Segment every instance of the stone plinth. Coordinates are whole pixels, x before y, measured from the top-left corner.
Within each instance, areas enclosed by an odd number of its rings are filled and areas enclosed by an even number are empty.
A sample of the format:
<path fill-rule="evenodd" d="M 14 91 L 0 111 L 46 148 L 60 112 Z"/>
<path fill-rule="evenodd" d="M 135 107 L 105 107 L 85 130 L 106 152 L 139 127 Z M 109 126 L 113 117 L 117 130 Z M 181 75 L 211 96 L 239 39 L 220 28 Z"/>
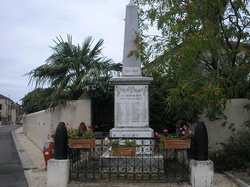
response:
<path fill-rule="evenodd" d="M 117 78 L 111 78 L 110 81 L 115 85 L 149 85 L 153 80 L 153 78 L 151 77 L 121 77 Z"/>
<path fill-rule="evenodd" d="M 192 186 L 193 187 L 211 187 L 213 186 L 214 174 L 214 166 L 212 161 L 211 160 L 203 161 L 191 160 L 190 163 L 191 176 L 190 178 Z"/>
<path fill-rule="evenodd" d="M 129 138 L 140 137 L 154 137 L 154 133 L 153 129 L 152 129 L 148 127 L 116 127 L 110 130 L 110 137 L 125 137 Z"/>
<path fill-rule="evenodd" d="M 154 137 L 154 132 L 149 126 L 149 109 L 148 86 L 153 79 L 149 77 L 135 77 L 131 78 L 125 77 L 120 78 L 114 78 L 110 81 L 115 85 L 115 123 L 114 128 L 110 130 L 110 136 L 113 137 Z"/>

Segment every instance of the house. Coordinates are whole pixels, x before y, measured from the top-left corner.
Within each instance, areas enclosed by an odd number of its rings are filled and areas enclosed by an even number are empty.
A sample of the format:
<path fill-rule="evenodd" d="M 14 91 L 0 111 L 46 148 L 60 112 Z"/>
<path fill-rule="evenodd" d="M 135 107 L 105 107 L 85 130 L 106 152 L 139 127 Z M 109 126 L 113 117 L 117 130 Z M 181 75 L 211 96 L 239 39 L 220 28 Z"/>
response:
<path fill-rule="evenodd" d="M 19 104 L 14 102 L 9 98 L 1 94 L 0 95 L 0 125 L 16 124 L 21 120 L 22 116 L 22 108 Z"/>

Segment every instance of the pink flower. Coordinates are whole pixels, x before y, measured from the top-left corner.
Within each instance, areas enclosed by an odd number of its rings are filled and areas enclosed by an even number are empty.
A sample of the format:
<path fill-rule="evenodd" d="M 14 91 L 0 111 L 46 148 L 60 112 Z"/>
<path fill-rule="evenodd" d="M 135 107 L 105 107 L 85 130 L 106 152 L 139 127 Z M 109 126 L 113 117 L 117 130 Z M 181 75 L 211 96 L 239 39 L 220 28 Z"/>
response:
<path fill-rule="evenodd" d="M 181 134 L 184 135 L 185 135 L 185 131 L 182 131 Z"/>
<path fill-rule="evenodd" d="M 93 127 L 90 125 L 87 127 L 91 129 Z"/>
<path fill-rule="evenodd" d="M 167 133 L 169 131 L 166 129 L 164 129 L 164 132 Z"/>
<path fill-rule="evenodd" d="M 161 135 L 157 132 L 155 132 L 155 136 L 159 136 Z"/>
<path fill-rule="evenodd" d="M 152 148 L 155 148 L 155 146 L 156 145 L 152 144 Z"/>
<path fill-rule="evenodd" d="M 187 128 L 184 124 L 183 128 L 186 130 L 187 130 Z"/>
<path fill-rule="evenodd" d="M 99 128 L 98 125 L 95 125 L 94 128 L 98 129 Z"/>
<path fill-rule="evenodd" d="M 179 129 L 182 130 L 182 128 Z"/>
<path fill-rule="evenodd" d="M 190 134 L 192 134 L 192 131 L 190 130 L 187 132 Z"/>
<path fill-rule="evenodd" d="M 84 125 L 81 125 L 80 128 L 84 128 Z"/>

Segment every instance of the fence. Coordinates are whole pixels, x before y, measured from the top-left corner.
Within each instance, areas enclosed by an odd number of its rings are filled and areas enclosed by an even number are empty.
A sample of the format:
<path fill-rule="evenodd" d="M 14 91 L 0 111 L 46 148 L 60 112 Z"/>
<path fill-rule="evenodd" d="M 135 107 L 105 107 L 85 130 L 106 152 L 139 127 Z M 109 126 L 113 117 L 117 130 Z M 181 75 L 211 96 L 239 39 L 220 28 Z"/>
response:
<path fill-rule="evenodd" d="M 108 143 L 104 138 L 95 138 L 95 146 L 92 148 L 81 149 L 77 148 L 70 148 L 68 152 L 68 157 L 70 161 L 70 178 L 76 180 L 85 181 L 108 180 L 129 180 L 164 181 L 189 181 L 189 160 L 186 149 L 180 150 L 175 150 L 171 149 L 165 150 L 159 143 L 158 139 L 152 138 L 133 138 L 139 146 L 136 149 L 136 156 L 111 156 Z M 113 138 L 109 141 L 117 140 L 121 142 L 125 140 L 124 138 Z"/>

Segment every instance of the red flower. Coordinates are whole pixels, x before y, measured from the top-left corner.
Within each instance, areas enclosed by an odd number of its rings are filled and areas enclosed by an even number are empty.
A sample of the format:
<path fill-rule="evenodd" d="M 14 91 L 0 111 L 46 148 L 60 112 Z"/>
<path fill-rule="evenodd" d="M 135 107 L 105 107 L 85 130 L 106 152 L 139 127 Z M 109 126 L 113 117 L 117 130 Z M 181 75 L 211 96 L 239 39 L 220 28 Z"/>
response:
<path fill-rule="evenodd" d="M 155 132 L 155 136 L 159 136 L 161 135 L 157 132 Z"/>
<path fill-rule="evenodd" d="M 169 131 L 166 129 L 164 129 L 164 132 L 167 133 Z"/>
<path fill-rule="evenodd" d="M 87 127 L 91 129 L 93 127 L 90 125 Z"/>

